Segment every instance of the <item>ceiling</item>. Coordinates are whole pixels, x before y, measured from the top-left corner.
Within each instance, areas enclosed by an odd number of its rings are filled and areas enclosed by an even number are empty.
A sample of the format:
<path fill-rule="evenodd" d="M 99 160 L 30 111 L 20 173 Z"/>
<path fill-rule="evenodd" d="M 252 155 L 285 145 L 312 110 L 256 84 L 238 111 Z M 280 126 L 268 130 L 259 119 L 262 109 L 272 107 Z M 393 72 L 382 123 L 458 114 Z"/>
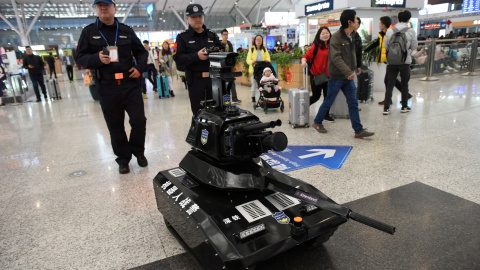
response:
<path fill-rule="evenodd" d="M 260 14 L 258 20 L 262 19 L 264 13 L 269 10 L 273 12 L 279 12 L 294 11 L 294 4 L 299 0 L 201 0 L 192 0 L 192 2 L 202 5 L 207 15 L 240 15 L 235 6 L 236 4 L 243 14 L 248 17 L 252 23 L 257 23 L 257 17 L 258 11 L 260 8 Z M 93 0 L 50 0 L 46 5 L 41 15 L 44 16 L 60 18 L 83 18 L 94 15 L 91 7 Z M 170 11 L 173 9 L 182 14 L 185 10 L 190 1 L 168 0 L 159 0 L 155 2 L 151 0 L 138 0 L 134 1 L 122 0 L 115 0 L 118 8 L 117 17 L 124 17 L 131 3 L 138 4 L 133 7 L 133 13 L 145 14 L 145 4 L 150 3 L 154 3 L 156 11 Z M 27 18 L 33 18 L 36 14 L 40 6 L 45 1 L 41 0 L 15 0 L 20 11 L 20 4 L 24 4 L 25 14 Z M 0 13 L 8 18 L 15 18 L 11 0 L 0 0 Z"/>

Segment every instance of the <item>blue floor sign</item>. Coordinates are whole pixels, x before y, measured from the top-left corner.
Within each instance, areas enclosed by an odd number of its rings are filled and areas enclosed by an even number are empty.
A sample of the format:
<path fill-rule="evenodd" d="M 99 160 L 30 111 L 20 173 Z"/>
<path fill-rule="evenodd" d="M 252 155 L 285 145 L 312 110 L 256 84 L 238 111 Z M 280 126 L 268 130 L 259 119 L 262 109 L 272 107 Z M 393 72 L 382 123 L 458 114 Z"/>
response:
<path fill-rule="evenodd" d="M 291 171 L 321 164 L 330 169 L 337 169 L 341 168 L 353 147 L 351 146 L 289 146 L 284 151 L 280 152 L 270 151 L 260 156 L 264 160 L 274 168 L 280 171 L 285 172 Z"/>

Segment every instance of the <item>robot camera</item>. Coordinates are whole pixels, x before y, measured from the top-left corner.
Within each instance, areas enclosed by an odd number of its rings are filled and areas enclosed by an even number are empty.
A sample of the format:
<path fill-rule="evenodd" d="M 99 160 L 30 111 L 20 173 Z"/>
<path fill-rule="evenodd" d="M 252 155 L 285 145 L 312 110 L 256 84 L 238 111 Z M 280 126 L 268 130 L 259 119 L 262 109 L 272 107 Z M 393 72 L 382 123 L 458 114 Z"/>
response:
<path fill-rule="evenodd" d="M 232 68 L 235 66 L 236 62 L 236 58 L 239 54 L 232 52 L 220 52 L 216 53 L 210 53 L 209 56 L 210 63 L 211 67 L 226 68 Z"/>

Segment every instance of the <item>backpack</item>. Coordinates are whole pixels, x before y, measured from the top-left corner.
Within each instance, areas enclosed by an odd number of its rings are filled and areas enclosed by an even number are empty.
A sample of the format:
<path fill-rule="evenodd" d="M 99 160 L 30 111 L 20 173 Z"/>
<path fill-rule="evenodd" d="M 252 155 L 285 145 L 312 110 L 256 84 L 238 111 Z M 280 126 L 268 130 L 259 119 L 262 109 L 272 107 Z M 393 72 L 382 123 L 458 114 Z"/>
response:
<path fill-rule="evenodd" d="M 390 65 L 401 65 L 405 63 L 407 56 L 407 41 L 405 33 L 410 29 L 407 27 L 403 28 L 400 32 L 396 27 L 392 28 L 394 33 L 389 43 L 388 49 L 386 53 L 387 59 L 387 63 Z"/>
<path fill-rule="evenodd" d="M 308 66 L 308 74 L 309 76 L 313 76 L 313 75 L 310 70 L 311 70 L 313 63 L 314 60 L 318 52 L 320 45 L 321 44 L 315 44 L 315 47 L 313 56 L 312 60 L 311 60 L 307 62 Z"/>

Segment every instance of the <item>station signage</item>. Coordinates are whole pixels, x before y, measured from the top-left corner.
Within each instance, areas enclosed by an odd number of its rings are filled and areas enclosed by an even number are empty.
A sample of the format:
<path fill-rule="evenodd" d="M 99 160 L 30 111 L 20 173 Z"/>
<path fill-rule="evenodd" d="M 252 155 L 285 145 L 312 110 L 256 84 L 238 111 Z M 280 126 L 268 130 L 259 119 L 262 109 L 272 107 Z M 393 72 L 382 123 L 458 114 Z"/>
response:
<path fill-rule="evenodd" d="M 405 8 L 406 4 L 406 0 L 371 0 L 371 7 L 381 7 L 398 8 Z"/>
<path fill-rule="evenodd" d="M 305 16 L 307 16 L 322 12 L 333 10 L 333 0 L 326 0 L 307 5 L 305 5 Z"/>
<path fill-rule="evenodd" d="M 480 12 L 480 0 L 463 0 L 462 12 L 463 14 L 476 13 Z"/>

